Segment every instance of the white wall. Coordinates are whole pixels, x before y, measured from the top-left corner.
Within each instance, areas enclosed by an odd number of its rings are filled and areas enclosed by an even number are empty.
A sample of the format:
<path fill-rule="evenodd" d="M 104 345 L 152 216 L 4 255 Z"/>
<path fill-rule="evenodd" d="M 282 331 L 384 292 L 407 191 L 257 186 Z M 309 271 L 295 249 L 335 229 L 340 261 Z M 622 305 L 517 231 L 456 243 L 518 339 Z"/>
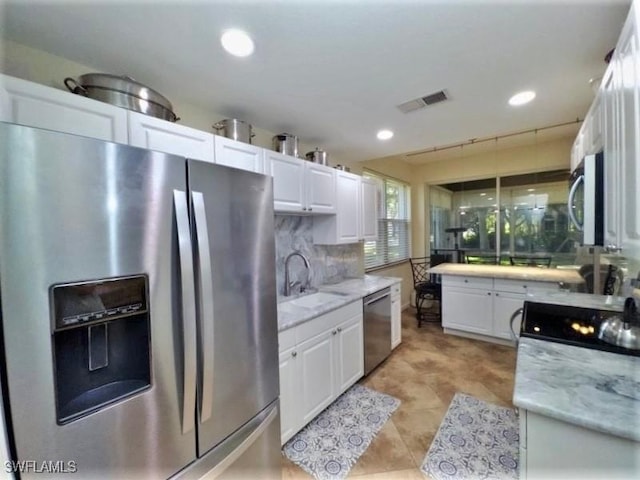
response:
<path fill-rule="evenodd" d="M 0 39 L 0 51 L 1 56 L 0 72 L 9 75 L 63 90 L 68 91 L 64 84 L 64 78 L 69 77 L 76 78 L 83 74 L 95 72 L 120 74 L 122 72 L 103 72 L 97 65 L 91 66 L 81 64 L 49 53 L 7 40 Z M 174 111 L 180 119 L 179 124 L 214 133 L 211 125 L 225 118 L 223 115 L 183 101 L 179 98 L 171 96 L 170 100 Z M 266 148 L 272 148 L 272 137 L 279 132 L 272 132 L 253 125 L 255 136 L 252 140 L 252 144 Z M 302 153 L 314 150 L 315 146 L 301 142 L 298 151 Z M 152 81 L 142 82 L 153 88 Z"/>

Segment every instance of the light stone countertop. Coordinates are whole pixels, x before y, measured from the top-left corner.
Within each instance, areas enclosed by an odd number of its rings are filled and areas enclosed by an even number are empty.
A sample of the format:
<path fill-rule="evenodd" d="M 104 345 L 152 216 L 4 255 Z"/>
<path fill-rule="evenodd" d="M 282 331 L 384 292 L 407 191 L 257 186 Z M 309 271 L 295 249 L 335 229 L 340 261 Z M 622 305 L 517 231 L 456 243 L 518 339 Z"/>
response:
<path fill-rule="evenodd" d="M 625 297 L 600 295 L 584 293 L 571 292 L 564 290 L 549 292 L 536 292 L 527 294 L 525 300 L 543 303 L 598 309 L 616 311 L 620 312 L 623 311 Z"/>
<path fill-rule="evenodd" d="M 445 275 L 484 277 L 506 279 L 539 281 L 544 282 L 561 282 L 569 284 L 580 284 L 584 283 L 584 279 L 577 271 L 561 269 L 522 266 L 496 265 L 464 264 L 450 263 L 444 263 L 429 269 L 429 273 Z"/>
<path fill-rule="evenodd" d="M 322 285 L 317 290 L 321 292 L 334 293 L 340 294 L 339 298 L 324 303 L 320 306 L 312 308 L 290 305 L 282 306 L 291 300 L 302 296 L 280 298 L 278 304 L 278 332 L 283 331 L 310 320 L 323 314 L 336 309 L 353 301 L 360 300 L 367 295 L 395 284 L 402 282 L 402 279 L 397 277 L 388 277 L 365 275 L 364 277 L 347 279 L 339 283 Z"/>
<path fill-rule="evenodd" d="M 624 355 L 524 337 L 519 340 L 513 402 L 517 406 L 539 414 L 594 430 L 640 442 L 640 357 Z"/>

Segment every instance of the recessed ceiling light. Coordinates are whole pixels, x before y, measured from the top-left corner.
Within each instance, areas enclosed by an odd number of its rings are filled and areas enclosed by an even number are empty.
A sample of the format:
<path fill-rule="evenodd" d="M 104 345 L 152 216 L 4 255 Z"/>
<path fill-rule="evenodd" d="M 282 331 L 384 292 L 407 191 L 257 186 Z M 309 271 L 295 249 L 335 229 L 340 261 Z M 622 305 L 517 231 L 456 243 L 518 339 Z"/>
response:
<path fill-rule="evenodd" d="M 535 188 L 528 188 L 527 190 L 528 192 L 532 192 L 535 191 Z"/>
<path fill-rule="evenodd" d="M 377 132 L 377 138 L 380 140 L 388 140 L 392 138 L 394 134 L 392 131 L 384 129 Z"/>
<path fill-rule="evenodd" d="M 241 30 L 231 29 L 224 32 L 221 37 L 221 43 L 224 49 L 229 53 L 235 56 L 244 57 L 251 55 L 254 50 L 254 43 L 247 33 Z"/>
<path fill-rule="evenodd" d="M 478 195 L 482 196 L 486 196 L 487 194 L 485 193 L 481 193 Z"/>
<path fill-rule="evenodd" d="M 517 93 L 510 98 L 508 103 L 513 106 L 519 106 L 528 103 L 534 99 L 536 95 L 534 91 L 525 91 Z"/>

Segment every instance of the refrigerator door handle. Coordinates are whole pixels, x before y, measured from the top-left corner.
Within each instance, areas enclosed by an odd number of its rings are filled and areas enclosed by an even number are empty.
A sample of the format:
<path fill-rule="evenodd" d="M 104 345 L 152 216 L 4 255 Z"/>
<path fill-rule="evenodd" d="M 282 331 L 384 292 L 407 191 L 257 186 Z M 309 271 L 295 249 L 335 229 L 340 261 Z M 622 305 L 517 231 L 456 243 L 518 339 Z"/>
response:
<path fill-rule="evenodd" d="M 192 191 L 192 197 L 198 253 L 198 268 L 200 288 L 199 300 L 202 349 L 202 359 L 200 384 L 201 390 L 200 423 L 204 423 L 211 417 L 213 400 L 213 378 L 214 366 L 213 362 L 214 328 L 213 320 L 214 312 L 212 275 L 209 238 L 204 199 L 202 192 Z"/>
<path fill-rule="evenodd" d="M 180 266 L 183 331 L 183 366 L 184 370 L 183 385 L 182 424 L 182 433 L 185 434 L 194 429 L 195 425 L 194 411 L 195 401 L 197 372 L 196 367 L 196 326 L 195 293 L 193 261 L 186 191 L 174 190 L 174 203 L 176 218 Z"/>

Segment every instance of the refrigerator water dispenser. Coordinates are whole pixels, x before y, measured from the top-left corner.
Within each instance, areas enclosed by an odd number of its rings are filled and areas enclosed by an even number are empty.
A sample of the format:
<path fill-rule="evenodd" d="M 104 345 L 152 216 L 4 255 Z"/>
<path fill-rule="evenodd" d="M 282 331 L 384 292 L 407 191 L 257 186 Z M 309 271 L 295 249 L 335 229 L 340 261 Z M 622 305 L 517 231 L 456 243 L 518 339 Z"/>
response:
<path fill-rule="evenodd" d="M 53 313 L 53 341 L 55 388 L 57 420 L 58 424 L 65 424 L 101 409 L 150 387 L 151 383 L 150 350 L 150 321 L 147 297 L 148 283 L 145 275 L 52 286 L 51 290 Z"/>

